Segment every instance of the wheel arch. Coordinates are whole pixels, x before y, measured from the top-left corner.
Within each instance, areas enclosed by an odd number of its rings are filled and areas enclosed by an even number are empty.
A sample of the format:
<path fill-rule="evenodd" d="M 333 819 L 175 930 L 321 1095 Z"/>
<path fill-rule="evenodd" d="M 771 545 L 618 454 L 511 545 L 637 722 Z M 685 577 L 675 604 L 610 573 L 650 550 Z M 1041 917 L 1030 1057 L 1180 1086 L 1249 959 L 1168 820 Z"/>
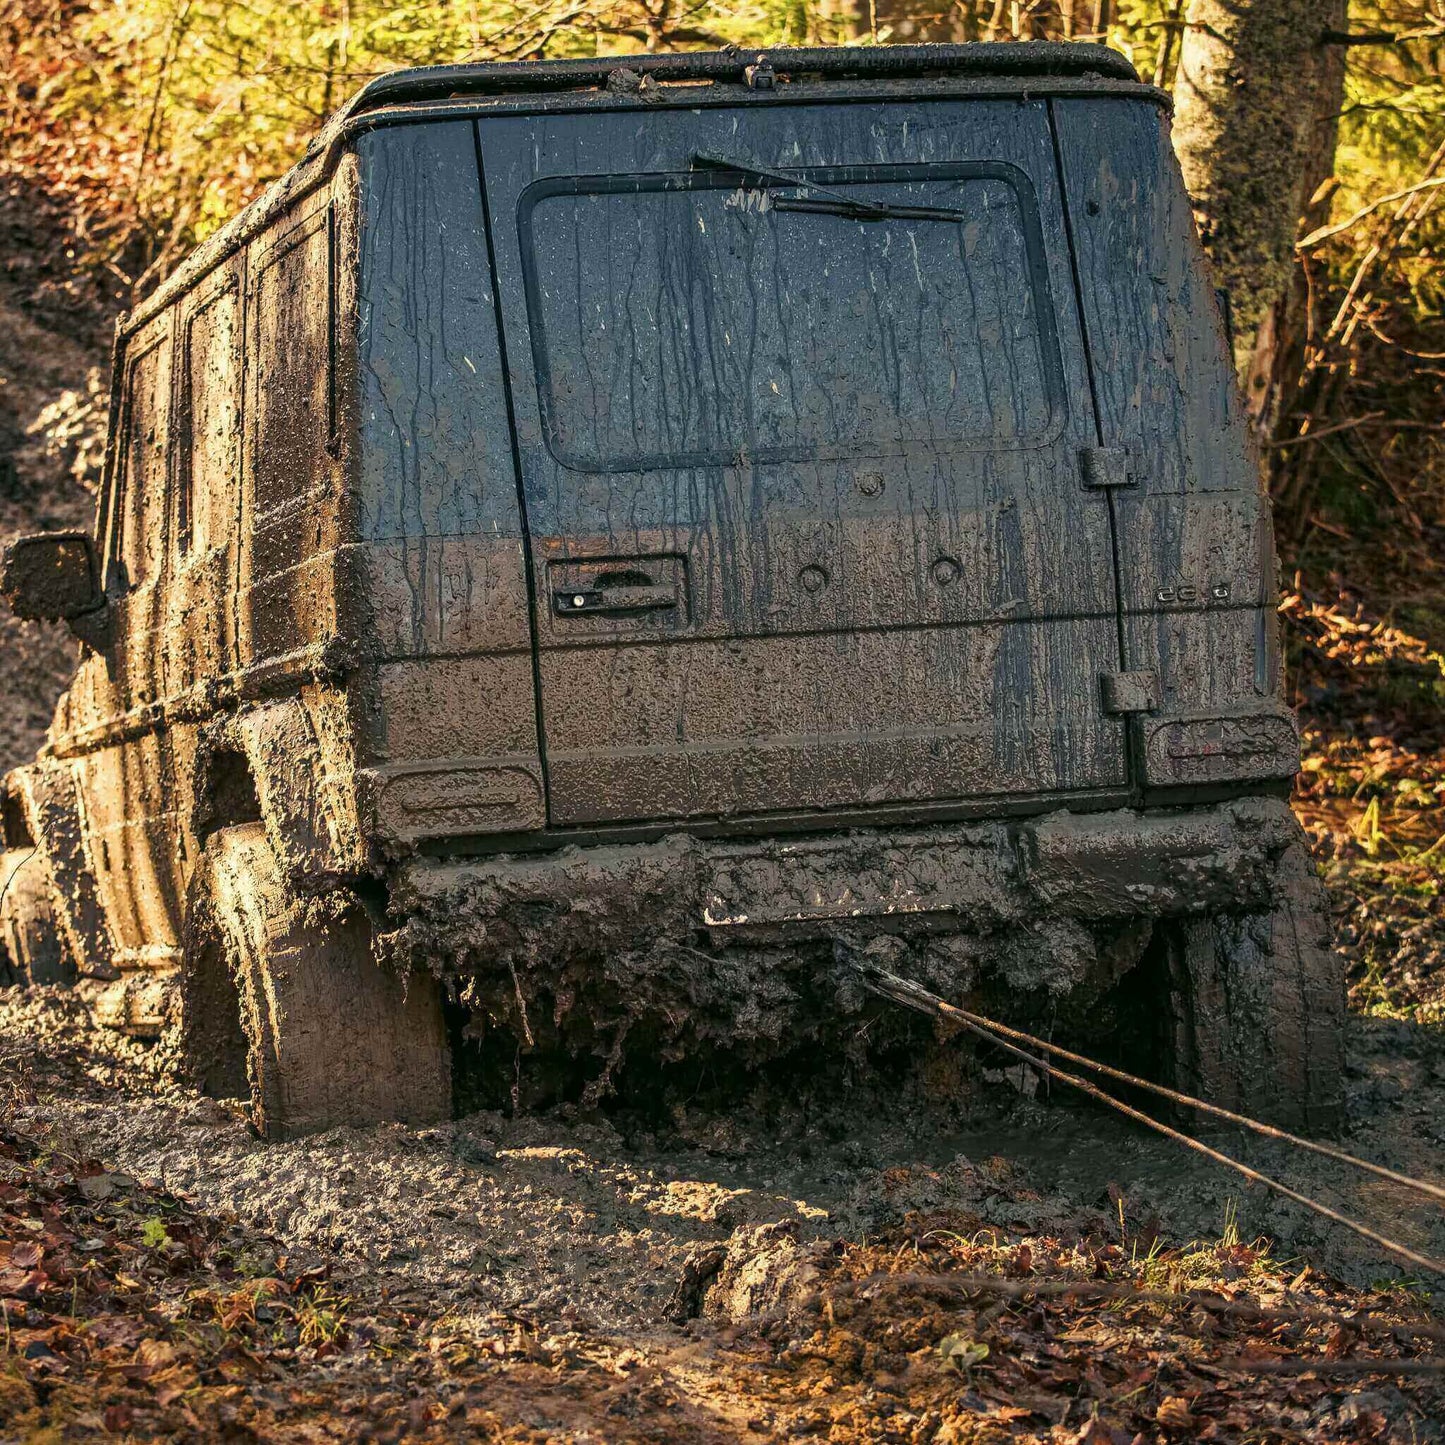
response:
<path fill-rule="evenodd" d="M 295 695 L 245 711 L 209 731 L 198 746 L 191 827 L 199 844 L 223 828 L 260 822 L 289 884 L 302 893 L 316 892 L 363 875 L 366 862 L 358 823 L 350 748 L 331 739 L 324 719 L 318 724 L 314 707 Z"/>

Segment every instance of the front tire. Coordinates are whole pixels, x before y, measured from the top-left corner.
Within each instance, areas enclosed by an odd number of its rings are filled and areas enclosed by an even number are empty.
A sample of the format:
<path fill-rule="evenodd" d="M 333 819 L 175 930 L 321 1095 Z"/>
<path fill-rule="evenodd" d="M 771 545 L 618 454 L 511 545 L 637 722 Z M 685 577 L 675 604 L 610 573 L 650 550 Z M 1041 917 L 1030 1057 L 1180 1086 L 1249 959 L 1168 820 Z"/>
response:
<path fill-rule="evenodd" d="M 213 1092 L 235 1091 L 243 1058 L 256 1129 L 268 1139 L 288 1139 L 331 1127 L 391 1121 L 434 1122 L 450 1115 L 450 1063 L 438 986 L 430 976 L 414 973 L 404 980 L 381 966 L 373 955 L 371 922 L 358 901 L 339 891 L 321 898 L 299 898 L 287 884 L 261 823 L 222 829 L 209 839 L 192 885 L 184 959 L 183 1036 L 196 1075 Z"/>
<path fill-rule="evenodd" d="M 0 854 L 0 961 L 7 962 L 12 982 L 34 985 L 58 984 L 71 987 L 78 975 L 60 935 L 51 900 L 49 879 L 44 860 L 37 851 L 26 849 Z"/>

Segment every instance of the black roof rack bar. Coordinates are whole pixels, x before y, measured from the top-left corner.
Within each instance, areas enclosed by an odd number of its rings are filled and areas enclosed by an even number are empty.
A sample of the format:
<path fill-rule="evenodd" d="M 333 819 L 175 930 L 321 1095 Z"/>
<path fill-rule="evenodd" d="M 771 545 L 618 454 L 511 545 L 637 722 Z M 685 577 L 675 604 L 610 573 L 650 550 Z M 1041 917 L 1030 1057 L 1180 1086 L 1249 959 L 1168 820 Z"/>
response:
<path fill-rule="evenodd" d="M 881 78 L 944 74 L 970 76 L 1075 76 L 1093 74 L 1105 78 L 1138 82 L 1137 72 L 1126 58 L 1102 45 L 1048 42 L 976 42 L 952 45 L 907 45 L 867 47 L 742 49 L 554 60 L 451 65 L 400 70 L 379 77 L 367 84 L 343 109 L 346 116 L 396 104 L 442 100 L 460 96 L 572 90 L 605 86 L 611 73 L 624 68 L 659 81 L 709 81 L 745 83 L 747 68 L 765 59 L 777 76 L 819 76 L 830 79 Z"/>

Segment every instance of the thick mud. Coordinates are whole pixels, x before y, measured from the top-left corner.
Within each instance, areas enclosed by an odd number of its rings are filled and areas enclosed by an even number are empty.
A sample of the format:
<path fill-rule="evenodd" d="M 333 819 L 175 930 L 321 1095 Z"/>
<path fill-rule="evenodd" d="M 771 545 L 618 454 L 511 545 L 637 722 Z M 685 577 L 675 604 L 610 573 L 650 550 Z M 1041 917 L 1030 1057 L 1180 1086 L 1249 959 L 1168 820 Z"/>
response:
<path fill-rule="evenodd" d="M 634 1331 L 701 1312 L 747 1313 L 805 1285 L 766 1264 L 793 1242 L 869 1239 L 914 1214 L 941 1212 L 978 1230 L 1108 1240 L 1144 1255 L 1153 1242 L 1268 1236 L 1277 1256 L 1292 1257 L 1361 1287 L 1407 1275 L 1380 1249 L 1110 1114 L 1051 1095 L 1031 1076 L 987 1059 L 966 1130 L 886 1098 L 784 1103 L 721 1115 L 676 1110 L 666 1126 L 569 1108 L 529 1117 L 476 1112 L 443 1127 L 340 1129 L 285 1145 L 255 1139 L 236 1105 L 198 1098 L 176 1084 L 164 1051 L 94 1028 L 76 996 L 59 989 L 0 992 L 0 1098 L 15 1127 L 277 1236 L 289 1249 L 326 1255 L 336 1273 L 405 1301 L 496 1310 L 593 1329 Z M 1346 1148 L 1444 1185 L 1445 1043 L 1437 1031 L 1356 1019 L 1351 1025 Z M 1419 1250 L 1445 1256 L 1445 1215 L 1407 1192 L 1280 1148 L 1214 1134 L 1215 1143 Z"/>

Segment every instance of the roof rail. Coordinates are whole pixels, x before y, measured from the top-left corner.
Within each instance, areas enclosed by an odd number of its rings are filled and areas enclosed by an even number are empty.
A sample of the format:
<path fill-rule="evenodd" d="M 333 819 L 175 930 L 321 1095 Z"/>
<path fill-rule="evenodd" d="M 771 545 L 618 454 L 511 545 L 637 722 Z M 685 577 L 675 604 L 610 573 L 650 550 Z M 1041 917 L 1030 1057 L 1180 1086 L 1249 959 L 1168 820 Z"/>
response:
<path fill-rule="evenodd" d="M 747 49 L 628 55 L 611 57 L 433 66 L 395 71 L 371 80 L 342 110 L 346 117 L 387 106 L 468 96 L 603 88 L 612 74 L 623 69 L 659 82 L 709 81 L 753 85 L 759 65 L 779 79 L 817 79 L 889 78 L 946 74 L 982 76 L 1074 76 L 1092 74 L 1115 80 L 1138 81 L 1136 70 L 1126 58 L 1102 45 L 1048 42 L 975 42 L 963 44 Z"/>

